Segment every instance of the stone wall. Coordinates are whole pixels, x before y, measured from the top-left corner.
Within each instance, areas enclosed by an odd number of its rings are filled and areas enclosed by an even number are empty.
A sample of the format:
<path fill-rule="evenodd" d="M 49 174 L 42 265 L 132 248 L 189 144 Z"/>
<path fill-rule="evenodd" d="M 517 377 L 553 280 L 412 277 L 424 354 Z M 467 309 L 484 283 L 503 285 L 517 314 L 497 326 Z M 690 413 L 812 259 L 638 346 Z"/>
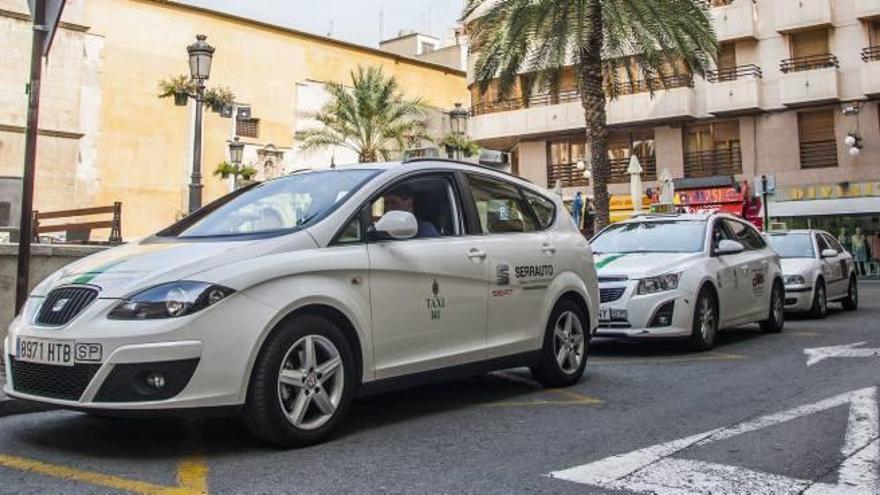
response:
<path fill-rule="evenodd" d="M 42 244 L 32 246 L 31 255 L 31 265 L 29 280 L 30 284 L 29 291 L 42 280 L 58 269 L 76 260 L 105 249 L 103 246 L 87 246 Z M 7 328 L 14 316 L 15 292 L 18 252 L 18 246 L 14 244 L 2 243 L 0 247 L 0 349 L 7 333 Z"/>

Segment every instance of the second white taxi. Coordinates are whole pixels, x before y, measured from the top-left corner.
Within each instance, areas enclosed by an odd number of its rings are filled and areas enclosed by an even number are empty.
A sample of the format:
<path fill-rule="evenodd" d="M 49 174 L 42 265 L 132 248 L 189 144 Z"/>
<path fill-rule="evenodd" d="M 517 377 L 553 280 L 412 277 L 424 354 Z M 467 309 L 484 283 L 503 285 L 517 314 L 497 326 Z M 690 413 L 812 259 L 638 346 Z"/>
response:
<path fill-rule="evenodd" d="M 643 215 L 606 227 L 592 239 L 600 290 L 600 321 L 597 336 L 631 338 L 686 338 L 694 349 L 705 350 L 714 347 L 718 329 L 757 322 L 764 332 L 781 332 L 784 324 L 784 287 L 779 258 L 753 226 L 744 220 L 729 214 L 665 214 Z"/>
<path fill-rule="evenodd" d="M 858 305 L 858 289 L 855 265 L 851 255 L 845 251 L 836 238 L 826 232 L 818 230 L 792 230 L 781 232 L 771 232 L 766 236 L 772 247 L 780 254 L 786 290 L 785 310 L 795 312 L 806 312 L 814 318 L 824 318 L 827 314 L 827 302 L 840 302 L 845 310 L 855 310 Z"/>
<path fill-rule="evenodd" d="M 293 446 L 320 442 L 338 426 L 356 395 L 450 376 L 515 366 L 530 366 L 537 379 L 549 387 L 575 384 L 584 372 L 590 338 L 597 325 L 598 295 L 591 251 L 558 198 L 523 180 L 487 168 L 453 162 L 425 160 L 406 163 L 368 164 L 327 170 L 298 172 L 236 191 L 149 238 L 82 259 L 51 275 L 33 290 L 21 315 L 11 323 L 6 344 L 7 395 L 103 415 L 215 412 L 240 413 L 257 436 L 269 442 Z"/>

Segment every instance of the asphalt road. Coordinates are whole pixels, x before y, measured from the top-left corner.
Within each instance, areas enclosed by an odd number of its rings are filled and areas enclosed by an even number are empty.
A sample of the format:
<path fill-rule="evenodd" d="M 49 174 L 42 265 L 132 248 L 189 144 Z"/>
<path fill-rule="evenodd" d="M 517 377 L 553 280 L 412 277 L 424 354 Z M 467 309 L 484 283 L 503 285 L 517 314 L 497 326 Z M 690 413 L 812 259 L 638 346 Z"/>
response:
<path fill-rule="evenodd" d="M 880 283 L 861 284 L 862 307 L 855 313 L 833 309 L 826 321 L 790 317 L 782 335 L 762 335 L 755 326 L 725 331 L 715 352 L 692 353 L 670 344 L 595 341 L 585 379 L 575 387 L 561 391 L 543 390 L 522 369 L 375 397 L 357 402 L 342 432 L 331 443 L 287 452 L 256 444 L 236 420 L 111 420 L 58 411 L 0 418 L 0 493 L 178 493 L 208 491 L 215 493 L 512 493 L 715 493 L 879 493 L 878 386 L 880 382 Z"/>

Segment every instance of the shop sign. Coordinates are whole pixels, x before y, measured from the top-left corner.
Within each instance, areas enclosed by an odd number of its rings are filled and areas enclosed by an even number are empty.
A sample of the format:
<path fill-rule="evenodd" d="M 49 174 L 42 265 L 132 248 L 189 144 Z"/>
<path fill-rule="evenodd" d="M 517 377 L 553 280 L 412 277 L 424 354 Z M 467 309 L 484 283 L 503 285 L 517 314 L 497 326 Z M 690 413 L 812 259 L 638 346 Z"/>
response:
<path fill-rule="evenodd" d="M 621 211 L 619 210 L 634 211 L 631 195 L 614 195 L 610 197 L 609 205 L 609 209 L 613 211 Z M 649 210 L 651 203 L 651 198 L 645 195 L 642 200 L 643 206 L 643 210 Z"/>
<path fill-rule="evenodd" d="M 850 198 L 861 197 L 875 197 L 880 196 L 880 182 L 862 182 L 864 183 L 834 184 L 822 184 L 816 185 L 787 187 L 779 189 L 782 193 L 777 195 L 777 201 L 796 201 L 830 199 Z"/>
<path fill-rule="evenodd" d="M 744 201 L 744 193 L 732 187 L 726 187 L 724 188 L 714 188 L 687 190 L 676 193 L 676 203 L 685 206 L 720 205 L 726 203 L 737 203 L 741 206 Z"/>

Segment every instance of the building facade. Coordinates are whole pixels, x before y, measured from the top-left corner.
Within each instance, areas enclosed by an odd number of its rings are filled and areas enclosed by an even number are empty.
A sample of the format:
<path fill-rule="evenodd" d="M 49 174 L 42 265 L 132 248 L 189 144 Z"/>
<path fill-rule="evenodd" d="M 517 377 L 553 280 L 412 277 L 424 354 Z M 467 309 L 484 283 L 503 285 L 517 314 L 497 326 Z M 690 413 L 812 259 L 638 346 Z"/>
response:
<path fill-rule="evenodd" d="M 201 33 L 216 50 L 208 86 L 226 86 L 236 95 L 236 110 L 230 119 L 206 110 L 204 119 L 202 173 L 204 177 L 203 205 L 229 191 L 233 183 L 211 175 L 217 164 L 228 159 L 228 143 L 237 136 L 246 146 L 244 163 L 255 165 L 262 178 L 298 168 L 330 166 L 333 153 L 304 156 L 297 152 L 294 136 L 311 94 L 301 88 L 319 86 L 331 80 L 346 83 L 357 66 L 378 66 L 397 79 L 405 96 L 420 97 L 439 114 L 468 99 L 465 73 L 439 64 L 196 7 L 169 0 L 69 0 L 44 74 L 34 208 L 42 211 L 106 205 L 122 201 L 122 233 L 126 240 L 149 234 L 182 216 L 187 208 L 187 187 L 192 166 L 194 104 L 179 108 L 169 99 L 157 98 L 159 80 L 188 72 L 186 47 Z M 26 0 L 0 0 L 0 44 L 6 48 L 0 71 L 0 176 L 20 176 L 22 172 L 26 97 L 31 27 Z M 345 163 L 344 157 L 335 157 L 337 163 Z"/>
<path fill-rule="evenodd" d="M 637 81 L 620 83 L 617 97 L 606 104 L 610 126 L 611 194 L 629 196 L 628 162 L 634 153 L 641 161 L 646 188 L 656 188 L 658 176 L 665 168 L 677 179 L 698 179 L 734 175 L 736 184 L 753 183 L 756 176 L 769 175 L 775 179 L 777 193 L 769 198 L 769 217 L 789 227 L 822 227 L 850 241 L 856 229 L 880 243 L 880 114 L 880 0 L 712 0 L 711 14 L 721 46 L 717 67 L 704 78 L 688 75 L 668 76 L 664 84 L 641 75 Z M 584 118 L 573 75 L 566 76 L 558 95 L 548 94 L 537 88 L 527 95 L 520 88 L 511 99 L 498 99 L 491 89 L 481 96 L 471 84 L 473 116 L 469 124 L 470 135 L 486 146 L 512 152 L 515 169 L 522 176 L 553 189 L 560 182 L 567 198 L 589 185 L 576 163 L 588 159 L 589 144 L 584 140 Z M 870 255 L 880 260 L 880 251 Z"/>

